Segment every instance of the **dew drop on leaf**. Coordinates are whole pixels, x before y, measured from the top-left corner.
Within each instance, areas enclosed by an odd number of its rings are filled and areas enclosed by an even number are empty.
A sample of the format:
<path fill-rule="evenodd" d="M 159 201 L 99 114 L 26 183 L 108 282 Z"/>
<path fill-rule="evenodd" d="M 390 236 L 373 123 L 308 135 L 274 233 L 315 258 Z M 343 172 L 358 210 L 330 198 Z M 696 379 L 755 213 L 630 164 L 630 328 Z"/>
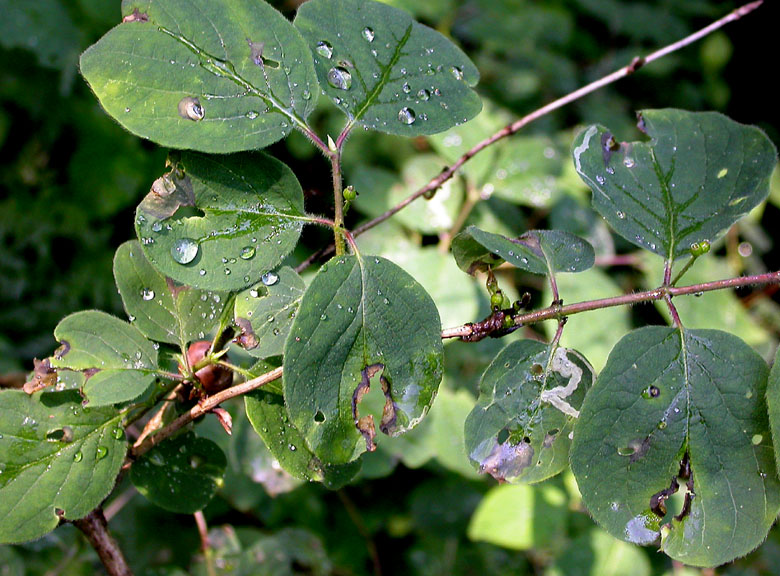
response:
<path fill-rule="evenodd" d="M 417 95 L 420 100 L 427 101 L 430 97 L 430 93 L 429 91 L 425 89 L 421 89 L 417 94 Z"/>
<path fill-rule="evenodd" d="M 373 29 L 369 27 L 367 27 L 362 30 L 362 35 L 365 40 L 372 43 L 375 37 L 375 34 Z"/>
<path fill-rule="evenodd" d="M 268 272 L 263 274 L 261 278 L 261 282 L 266 286 L 270 286 L 274 285 L 279 281 L 279 277 L 276 273 L 272 272 Z"/>
<path fill-rule="evenodd" d="M 143 300 L 148 301 L 153 300 L 155 296 L 155 292 L 150 289 L 146 288 L 144 289 L 143 289 L 141 294 Z"/>
<path fill-rule="evenodd" d="M 83 458 L 83 455 L 81 451 L 79 451 L 74 454 L 73 459 L 75 463 L 81 462 Z"/>
<path fill-rule="evenodd" d="M 171 253 L 173 258 L 177 263 L 185 265 L 193 261 L 196 257 L 199 251 L 199 245 L 195 240 L 188 238 L 181 238 L 174 243 L 171 249 Z"/>
<path fill-rule="evenodd" d="M 329 70 L 327 74 L 327 80 L 329 84 L 335 88 L 342 90 L 347 90 L 351 87 L 352 81 L 351 73 L 342 67 L 334 67 Z"/>
<path fill-rule="evenodd" d="M 463 72 L 461 68 L 460 67 L 453 66 L 450 70 L 451 73 L 456 80 L 462 80 L 463 78 Z"/>
<path fill-rule="evenodd" d="M 332 57 L 333 53 L 333 49 L 331 44 L 325 41 L 320 41 L 315 48 L 315 52 L 320 55 L 328 59 Z"/>
<path fill-rule="evenodd" d="M 240 254 L 240 258 L 245 260 L 249 260 L 255 256 L 256 250 L 254 247 L 250 246 L 246 246 L 241 250 Z"/>
<path fill-rule="evenodd" d="M 117 428 L 112 431 L 112 435 L 115 439 L 120 440 L 124 437 L 124 430 L 121 428 Z"/>
<path fill-rule="evenodd" d="M 398 115 L 398 119 L 401 123 L 406 125 L 410 125 L 414 123 L 416 119 L 416 115 L 413 109 L 405 107 L 399 111 Z"/>
<path fill-rule="evenodd" d="M 100 460 L 106 457 L 108 453 L 108 449 L 104 447 L 101 446 L 97 448 L 96 453 L 96 460 Z"/>

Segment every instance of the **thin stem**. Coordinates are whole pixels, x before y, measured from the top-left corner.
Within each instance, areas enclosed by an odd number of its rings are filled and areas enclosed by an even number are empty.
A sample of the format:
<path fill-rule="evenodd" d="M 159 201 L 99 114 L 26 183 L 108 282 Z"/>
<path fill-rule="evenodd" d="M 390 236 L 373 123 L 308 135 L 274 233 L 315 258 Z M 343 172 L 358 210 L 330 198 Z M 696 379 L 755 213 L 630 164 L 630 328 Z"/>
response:
<path fill-rule="evenodd" d="M 112 576 L 132 576 L 132 572 L 116 542 L 109 532 L 107 522 L 102 510 L 99 506 L 82 519 L 73 521 L 74 525 L 86 536 L 90 544 L 96 552 L 108 574 Z"/>
<path fill-rule="evenodd" d="M 213 553 L 208 534 L 208 528 L 203 511 L 198 511 L 193 514 L 196 523 L 201 543 L 201 548 L 204 555 L 208 576 L 216 576 L 216 572 L 214 564 Z"/>
<path fill-rule="evenodd" d="M 338 147 L 330 155 L 331 160 L 334 198 L 334 239 L 337 256 L 343 255 L 345 250 L 343 234 L 344 222 L 343 206 L 344 202 L 343 198 L 340 149 Z"/>
<path fill-rule="evenodd" d="M 681 328 L 682 324 L 678 313 L 672 301 L 672 297 L 668 291 L 664 295 L 664 300 L 670 312 L 674 324 L 677 328 Z M 664 279 L 663 286 L 667 288 L 672 285 L 671 279 L 672 269 L 672 260 L 666 260 L 664 266 Z"/>
<path fill-rule="evenodd" d="M 690 258 L 683 267 L 675 276 L 671 281 L 669 285 L 674 286 L 690 268 L 694 264 L 698 257 L 698 256 L 692 254 Z"/>
<path fill-rule="evenodd" d="M 245 369 L 225 361 L 218 361 L 216 364 L 227 369 L 240 374 L 246 378 L 252 378 L 254 374 Z"/>
<path fill-rule="evenodd" d="M 304 122 L 296 120 L 296 127 L 313 142 L 316 147 L 323 153 L 327 156 L 331 155 L 328 147 L 316 133 Z"/>

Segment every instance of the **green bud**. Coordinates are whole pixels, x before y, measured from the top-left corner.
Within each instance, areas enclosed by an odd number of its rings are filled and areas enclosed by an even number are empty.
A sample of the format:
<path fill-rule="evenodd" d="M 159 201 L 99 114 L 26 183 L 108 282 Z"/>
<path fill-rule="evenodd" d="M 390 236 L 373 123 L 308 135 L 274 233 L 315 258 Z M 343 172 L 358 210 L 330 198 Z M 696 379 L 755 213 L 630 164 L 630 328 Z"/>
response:
<path fill-rule="evenodd" d="M 500 309 L 504 301 L 504 296 L 500 290 L 491 295 L 490 301 L 491 305 L 491 308 L 496 309 Z"/>
<path fill-rule="evenodd" d="M 515 323 L 513 317 L 510 315 L 506 315 L 503 320 L 503 326 L 506 330 L 507 329 L 514 327 Z"/>
<path fill-rule="evenodd" d="M 349 186 L 343 190 L 343 196 L 344 200 L 349 202 L 354 201 L 357 195 L 357 193 L 354 188 L 353 186 Z"/>

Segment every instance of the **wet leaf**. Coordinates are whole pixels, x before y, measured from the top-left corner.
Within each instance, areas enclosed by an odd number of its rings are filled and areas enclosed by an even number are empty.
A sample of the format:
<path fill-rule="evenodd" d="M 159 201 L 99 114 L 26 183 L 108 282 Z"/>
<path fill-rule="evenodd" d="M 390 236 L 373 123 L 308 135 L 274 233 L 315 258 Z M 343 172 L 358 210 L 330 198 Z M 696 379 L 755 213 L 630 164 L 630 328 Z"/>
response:
<path fill-rule="evenodd" d="M 334 258 L 321 268 L 305 294 L 285 346 L 284 357 L 284 394 L 290 417 L 313 451 L 322 461 L 336 464 L 350 462 L 363 452 L 374 448 L 375 428 L 372 415 L 365 414 L 359 402 L 372 385 L 380 386 L 386 398 L 379 429 L 392 436 L 413 428 L 427 412 L 442 377 L 442 358 L 441 327 L 437 311 L 430 297 L 412 277 L 388 260 L 372 256 L 347 256 Z"/>
<path fill-rule="evenodd" d="M 651 138 L 649 142 L 619 142 L 605 127 L 592 125 L 578 135 L 573 145 L 574 164 L 579 174 L 593 191 L 593 205 L 619 234 L 634 244 L 666 258 L 674 259 L 688 253 L 691 244 L 704 241 L 715 242 L 737 221 L 768 197 L 770 176 L 776 163 L 776 150 L 765 134 L 755 127 L 741 125 L 718 113 L 691 113 L 679 110 L 646 110 L 640 113 L 639 127 Z"/>
<path fill-rule="evenodd" d="M 147 258 L 158 271 L 183 284 L 205 290 L 228 291 L 242 289 L 260 281 L 262 275 L 276 268 L 297 242 L 303 223 L 303 194 L 297 179 L 286 165 L 264 154 L 244 154 L 228 156 L 209 156 L 196 153 L 183 153 L 172 172 L 158 180 L 138 207 L 136 215 L 136 230 Z"/>
<path fill-rule="evenodd" d="M 221 485 L 227 462 L 224 452 L 211 440 L 197 437 L 194 433 L 189 432 L 159 444 L 143 455 L 132 465 L 130 476 L 131 480 L 140 493 L 153 503 L 169 511 L 184 514 L 190 514 L 203 509 L 213 497 L 217 489 Z"/>
<path fill-rule="evenodd" d="M 235 306 L 235 321 L 241 332 L 238 341 L 253 357 L 264 358 L 282 354 L 285 340 L 297 312 L 300 301 L 306 289 L 305 283 L 295 271 L 287 266 L 275 271 L 266 273 L 258 284 L 236 295 Z"/>
<path fill-rule="evenodd" d="M 584 358 L 575 351 L 560 347 L 555 347 L 533 340 L 522 340 L 510 344 L 499 353 L 482 376 L 479 386 L 480 394 L 477 405 L 465 421 L 466 449 L 472 462 L 480 471 L 491 475 L 500 481 L 536 483 L 559 473 L 567 466 L 571 433 L 584 398 L 595 376 L 593 370 Z"/>
<path fill-rule="evenodd" d="M 227 298 L 226 294 L 199 290 L 178 284 L 161 274 L 149 263 L 137 241 L 128 241 L 120 246 L 114 257 L 114 277 L 126 311 L 135 327 L 152 340 L 183 346 L 192 341 L 203 338 L 218 322 Z"/>
<path fill-rule="evenodd" d="M 54 334 L 61 346 L 51 360 L 51 367 L 85 371 L 88 377 L 82 391 L 91 406 L 100 406 L 132 400 L 140 395 L 154 382 L 157 365 L 157 351 L 136 327 L 105 313 L 93 310 L 74 313 L 64 318 L 55 329 Z"/>
<path fill-rule="evenodd" d="M 568 232 L 557 230 L 532 230 L 515 239 L 510 239 L 500 235 L 487 232 L 473 226 L 469 226 L 454 238 L 452 244 L 453 255 L 459 267 L 469 274 L 497 265 L 505 261 L 514 266 L 535 274 L 547 275 L 556 272 L 578 272 L 592 267 L 595 260 L 594 250 L 588 242 Z"/>
<path fill-rule="evenodd" d="M 271 453 L 278 461 L 280 466 L 294 477 L 306 480 L 322 482 L 327 488 L 337 490 L 354 478 L 361 468 L 360 460 L 344 465 L 333 465 L 321 462 L 310 449 L 304 437 L 288 417 L 282 396 L 259 390 L 245 396 L 246 413 L 254 429 L 263 440 Z"/>
<path fill-rule="evenodd" d="M 771 427 L 776 463 L 780 463 L 780 361 L 780 348 L 778 348 L 770 373 L 768 383 L 766 395 L 769 415 L 769 422 Z"/>
<path fill-rule="evenodd" d="M 81 56 L 80 69 L 106 111 L 128 130 L 163 146 L 221 153 L 263 148 L 285 137 L 296 124 L 303 123 L 315 106 L 319 90 L 310 55 L 303 39 L 286 18 L 262 0 L 134 0 L 123 2 L 125 22 L 114 28 Z"/>
<path fill-rule="evenodd" d="M 442 34 L 414 21 L 408 13 L 384 4 L 367 0 L 310 0 L 299 9 L 295 22 L 313 53 L 316 73 L 323 90 L 353 122 L 380 132 L 410 136 L 440 132 L 473 118 L 481 109 L 480 97 L 471 89 L 479 79 L 478 71 L 465 54 Z"/>
<path fill-rule="evenodd" d="M 538 550 L 551 547 L 564 535 L 567 517 L 567 502 L 565 493 L 559 488 L 553 485 L 546 485 L 535 487 L 524 485 L 499 485 L 491 489 L 483 498 L 471 519 L 468 529 L 468 538 L 474 541 L 482 541 L 508 548 L 519 550 Z"/>
<path fill-rule="evenodd" d="M 62 518 L 73 520 L 83 517 L 99 504 L 111 491 L 125 457 L 126 443 L 121 423 L 122 415 L 111 409 L 82 408 L 80 396 L 74 392 L 28 395 L 21 391 L 0 391 L 0 518 L 0 542 L 13 543 L 36 539 L 54 529 Z"/>
<path fill-rule="evenodd" d="M 633 331 L 620 341 L 612 352 L 598 381 L 586 398 L 575 428 L 570 462 L 585 504 L 595 519 L 616 538 L 647 545 L 661 537 L 661 548 L 672 558 L 693 566 L 716 566 L 748 553 L 763 541 L 780 508 L 780 495 L 766 413 L 765 394 L 768 368 L 760 356 L 734 335 L 712 330 L 689 330 L 652 326 Z M 685 497 L 679 511 L 666 506 L 667 498 L 693 491 L 694 497 Z"/>

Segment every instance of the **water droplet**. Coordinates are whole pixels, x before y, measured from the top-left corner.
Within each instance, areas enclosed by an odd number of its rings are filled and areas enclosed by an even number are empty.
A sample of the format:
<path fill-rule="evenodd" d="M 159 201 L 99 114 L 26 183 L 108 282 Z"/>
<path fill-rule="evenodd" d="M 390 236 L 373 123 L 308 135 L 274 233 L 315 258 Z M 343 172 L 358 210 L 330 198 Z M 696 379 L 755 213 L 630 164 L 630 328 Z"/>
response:
<path fill-rule="evenodd" d="M 410 125 L 414 123 L 416 118 L 416 115 L 413 109 L 405 107 L 399 111 L 398 115 L 398 119 L 402 124 Z"/>
<path fill-rule="evenodd" d="M 99 446 L 96 451 L 96 460 L 100 460 L 106 457 L 108 453 L 108 449 L 106 447 L 100 446 Z"/>
<path fill-rule="evenodd" d="M 609 166 L 606 168 L 606 172 L 611 175 L 614 175 L 615 171 L 613 167 Z"/>
<path fill-rule="evenodd" d="M 289 444 L 288 446 L 289 450 L 293 452 L 297 450 L 297 447 L 294 445 L 293 444 Z"/>
<path fill-rule="evenodd" d="M 196 97 L 185 97 L 178 103 L 178 110 L 179 114 L 182 118 L 198 122 L 203 119 L 205 115 L 205 111 Z"/>
<path fill-rule="evenodd" d="M 307 101 L 311 99 L 311 92 L 308 90 L 304 90 L 302 94 L 302 98 Z"/>
<path fill-rule="evenodd" d="M 667 425 L 666 421 L 663 420 L 659 422 L 657 426 L 659 430 L 664 430 L 667 426 Z"/>
<path fill-rule="evenodd" d="M 231 270 L 229 268 L 225 268 L 225 275 L 229 275 L 231 274 Z"/>
<path fill-rule="evenodd" d="M 162 229 L 162 224 L 160 221 L 156 221 L 152 224 L 151 228 L 153 232 L 160 232 Z"/>
<path fill-rule="evenodd" d="M 626 156 L 624 159 L 623 163 L 626 168 L 632 168 L 635 164 L 635 163 L 632 157 Z"/>
<path fill-rule="evenodd" d="M 624 219 L 626 215 L 625 214 L 625 213 L 621 211 L 617 211 L 616 214 L 616 216 L 620 219 Z"/>
<path fill-rule="evenodd" d="M 755 434 L 752 438 L 751 441 L 753 445 L 759 445 L 763 440 L 763 435 L 759 434 Z"/>
<path fill-rule="evenodd" d="M 199 272 L 200 277 L 201 276 L 205 276 L 206 275 L 206 271 L 205 269 L 201 269 Z"/>
<path fill-rule="evenodd" d="M 342 90 L 347 90 L 351 87 L 352 79 L 351 73 L 342 67 L 334 67 L 329 70 L 327 74 L 327 80 L 329 84 L 335 88 Z"/>
<path fill-rule="evenodd" d="M 717 178 L 720 179 L 724 178 L 728 173 L 728 169 L 726 168 L 724 168 L 720 170 L 717 175 Z"/>
<path fill-rule="evenodd" d="M 81 451 L 79 451 L 74 454 L 73 459 L 75 463 L 81 462 L 83 458 L 83 455 Z"/>
<path fill-rule="evenodd" d="M 430 93 L 429 91 L 425 89 L 420 89 L 422 90 L 418 91 L 417 95 L 420 100 L 427 101 L 430 97 Z"/>
<path fill-rule="evenodd" d="M 375 34 L 373 29 L 369 27 L 367 27 L 362 30 L 362 35 L 365 40 L 372 43 L 375 37 Z"/>
<path fill-rule="evenodd" d="M 256 252 L 255 248 L 251 246 L 247 246 L 243 248 L 242 249 L 240 253 L 240 258 L 246 260 L 248 260 L 254 257 Z"/>
<path fill-rule="evenodd" d="M 597 174 L 596 179 L 599 185 L 604 185 L 605 183 L 605 178 L 602 176 Z"/>
<path fill-rule="evenodd" d="M 258 112 L 254 111 L 250 111 L 246 113 L 246 117 L 249 119 L 254 119 L 258 117 L 259 116 Z"/>
<path fill-rule="evenodd" d="M 195 240 L 188 238 L 181 238 L 174 243 L 171 249 L 172 258 L 179 264 L 188 264 L 194 260 L 198 254 L 199 250 L 199 245 Z"/>
<path fill-rule="evenodd" d="M 266 319 L 268 323 L 273 323 L 275 320 L 274 316 L 272 315 L 268 315 Z"/>
<path fill-rule="evenodd" d="M 144 289 L 143 289 L 141 294 L 143 300 L 148 301 L 153 300 L 155 296 L 155 292 L 151 289 L 146 288 Z"/>
<path fill-rule="evenodd" d="M 112 431 L 112 435 L 115 439 L 120 440 L 124 437 L 125 434 L 123 429 L 121 428 L 117 428 Z"/>
<path fill-rule="evenodd" d="M 462 68 L 454 66 L 450 68 L 450 71 L 453 76 L 456 80 L 462 80 L 463 78 L 463 73 Z"/>
<path fill-rule="evenodd" d="M 333 49 L 331 44 L 325 41 L 320 41 L 315 48 L 315 52 L 321 56 L 326 57 L 324 58 L 330 59 L 333 53 Z"/>
<path fill-rule="evenodd" d="M 268 272 L 263 274 L 261 278 L 261 282 L 266 286 L 270 286 L 274 285 L 279 282 L 279 277 L 276 273 L 272 272 Z"/>
<path fill-rule="evenodd" d="M 660 391 L 658 387 L 651 385 L 642 392 L 642 397 L 646 399 L 655 398 L 660 395 Z"/>
<path fill-rule="evenodd" d="M 404 83 L 402 87 L 402 90 L 405 94 L 409 94 L 411 91 L 411 87 L 408 83 Z"/>

